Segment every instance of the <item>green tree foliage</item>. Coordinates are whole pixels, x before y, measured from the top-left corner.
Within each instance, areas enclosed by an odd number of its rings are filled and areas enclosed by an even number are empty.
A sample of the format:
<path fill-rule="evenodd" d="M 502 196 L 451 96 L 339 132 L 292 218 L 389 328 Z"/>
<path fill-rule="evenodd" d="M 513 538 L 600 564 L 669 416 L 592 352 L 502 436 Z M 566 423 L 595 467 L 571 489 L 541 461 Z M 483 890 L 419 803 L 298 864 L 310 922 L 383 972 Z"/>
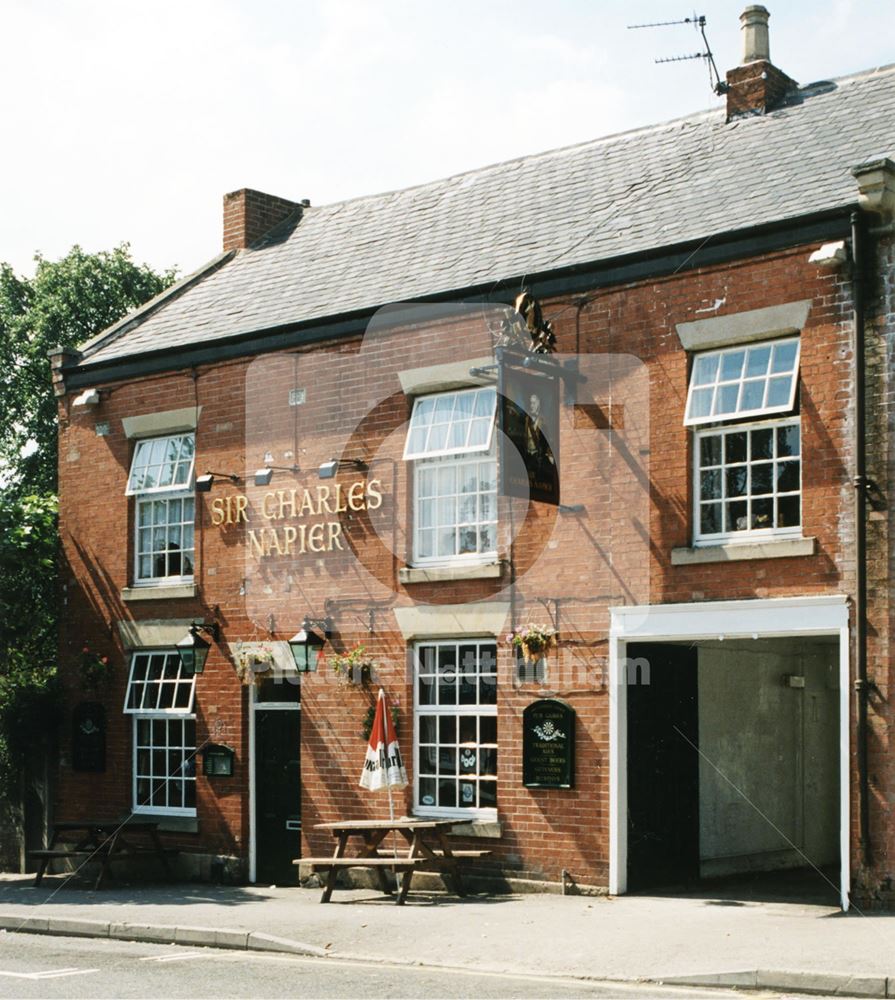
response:
<path fill-rule="evenodd" d="M 21 758 L 31 737 L 45 731 L 54 722 L 56 698 L 56 572 L 57 530 L 55 497 L 30 496 L 19 499 L 0 493 L 0 785 L 6 785 L 19 768 Z"/>
<path fill-rule="evenodd" d="M 134 263 L 127 244 L 110 251 L 89 255 L 76 245 L 64 258 L 51 262 L 38 255 L 34 278 L 19 278 L 7 264 L 0 264 L 0 465 L 5 479 L 4 490 L 12 489 L 18 496 L 56 492 L 56 406 L 51 387 L 49 351 L 58 346 L 78 346 L 169 286 L 176 276 L 173 269 L 159 275 L 147 266 Z"/>
<path fill-rule="evenodd" d="M 133 262 L 127 244 L 108 252 L 88 254 L 76 246 L 62 259 L 52 262 L 38 256 L 34 278 L 18 277 L 7 264 L 0 264 L 0 789 L 8 787 L 31 738 L 53 726 L 56 717 L 57 573 L 56 485 L 57 481 L 57 423 L 48 352 L 58 346 L 78 346 L 169 286 L 176 276 L 173 270 L 160 274 Z"/>

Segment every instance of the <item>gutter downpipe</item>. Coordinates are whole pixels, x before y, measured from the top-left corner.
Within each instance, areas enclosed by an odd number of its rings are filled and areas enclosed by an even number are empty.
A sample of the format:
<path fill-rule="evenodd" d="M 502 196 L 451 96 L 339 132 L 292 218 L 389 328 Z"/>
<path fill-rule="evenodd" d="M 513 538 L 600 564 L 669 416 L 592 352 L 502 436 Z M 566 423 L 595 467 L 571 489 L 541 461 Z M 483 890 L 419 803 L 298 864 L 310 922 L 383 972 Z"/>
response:
<path fill-rule="evenodd" d="M 864 866 L 872 864 L 872 850 L 869 817 L 868 716 L 869 688 L 867 670 L 867 621 L 866 506 L 868 483 L 866 472 L 865 419 L 865 358 L 864 247 L 861 212 L 853 211 L 850 218 L 853 266 L 852 282 L 853 292 L 855 405 L 854 423 L 855 474 L 853 480 L 855 495 L 854 505 L 856 574 L 855 585 L 855 643 L 856 677 L 854 685 L 857 717 L 856 747 L 859 793 L 859 844 Z"/>

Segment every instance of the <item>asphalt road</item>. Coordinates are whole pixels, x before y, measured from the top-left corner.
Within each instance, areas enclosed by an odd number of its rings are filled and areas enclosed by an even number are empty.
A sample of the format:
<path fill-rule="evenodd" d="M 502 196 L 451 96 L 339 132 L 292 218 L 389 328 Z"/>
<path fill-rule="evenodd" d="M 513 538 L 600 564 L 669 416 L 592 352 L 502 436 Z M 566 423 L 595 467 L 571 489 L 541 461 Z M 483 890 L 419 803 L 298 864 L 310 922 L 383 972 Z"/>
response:
<path fill-rule="evenodd" d="M 603 983 L 481 973 L 246 952 L 23 934 L 0 933 L 0 998 L 91 998 L 215 998 L 391 998 L 566 998 L 618 997 L 623 998 L 735 998 L 743 995 L 727 990 L 699 990 L 651 985 Z"/>

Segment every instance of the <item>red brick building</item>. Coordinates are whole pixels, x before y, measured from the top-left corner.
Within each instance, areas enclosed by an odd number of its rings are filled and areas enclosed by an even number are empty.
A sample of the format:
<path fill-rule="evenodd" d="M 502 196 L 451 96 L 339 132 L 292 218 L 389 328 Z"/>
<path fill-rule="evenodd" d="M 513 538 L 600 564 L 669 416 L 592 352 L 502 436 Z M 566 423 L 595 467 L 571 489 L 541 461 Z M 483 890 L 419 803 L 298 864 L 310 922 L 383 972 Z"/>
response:
<path fill-rule="evenodd" d="M 359 789 L 365 719 L 380 684 L 397 707 L 397 729 L 412 779 L 400 806 L 409 813 L 456 818 L 455 835 L 489 839 L 492 875 L 617 892 L 712 877 L 805 869 L 811 884 L 891 905 L 893 862 L 889 560 L 891 282 L 895 71 L 889 68 L 801 88 L 769 63 L 762 7 L 743 15 L 748 59 L 729 74 L 725 108 L 402 191 L 319 208 L 244 190 L 224 198 L 224 254 L 90 343 L 54 358 L 60 422 L 60 529 L 66 563 L 61 653 L 71 712 L 59 763 L 57 816 L 136 811 L 156 817 L 192 873 L 284 881 L 294 876 L 293 858 L 330 849 L 316 822 L 381 814 L 386 805 Z M 493 349 L 518 319 L 512 303 L 528 287 L 556 335 L 556 353 L 529 356 L 499 376 L 517 379 L 519 436 L 510 441 Z M 536 739 L 573 744 L 573 770 L 553 781 L 525 773 L 527 706 L 550 699 L 565 705 L 569 732 Z M 560 505 L 506 495 L 499 484 L 515 444 L 560 484 Z M 532 624 L 557 633 L 545 659 L 524 663 L 506 637 Z M 304 622 L 324 641 L 315 670 L 297 675 L 288 641 Z M 203 671 L 189 674 L 176 649 L 195 622 L 211 648 Z M 90 689 L 81 669 L 94 655 L 110 657 L 110 677 Z M 88 714 L 105 733 L 88 751 L 78 730 Z"/>

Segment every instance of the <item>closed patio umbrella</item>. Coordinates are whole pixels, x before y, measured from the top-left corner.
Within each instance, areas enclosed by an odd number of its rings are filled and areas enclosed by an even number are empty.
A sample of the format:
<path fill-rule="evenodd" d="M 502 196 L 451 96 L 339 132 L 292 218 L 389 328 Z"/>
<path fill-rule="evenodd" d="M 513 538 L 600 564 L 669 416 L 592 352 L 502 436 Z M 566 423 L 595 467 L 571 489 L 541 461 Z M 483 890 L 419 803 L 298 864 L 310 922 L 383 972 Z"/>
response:
<path fill-rule="evenodd" d="M 402 788 L 408 784 L 406 771 L 392 720 L 387 708 L 387 700 L 384 690 L 380 688 L 372 727 L 359 786 L 371 791 L 387 788 L 389 800 L 390 818 L 394 820 L 394 810 L 391 792 L 392 787 Z"/>

